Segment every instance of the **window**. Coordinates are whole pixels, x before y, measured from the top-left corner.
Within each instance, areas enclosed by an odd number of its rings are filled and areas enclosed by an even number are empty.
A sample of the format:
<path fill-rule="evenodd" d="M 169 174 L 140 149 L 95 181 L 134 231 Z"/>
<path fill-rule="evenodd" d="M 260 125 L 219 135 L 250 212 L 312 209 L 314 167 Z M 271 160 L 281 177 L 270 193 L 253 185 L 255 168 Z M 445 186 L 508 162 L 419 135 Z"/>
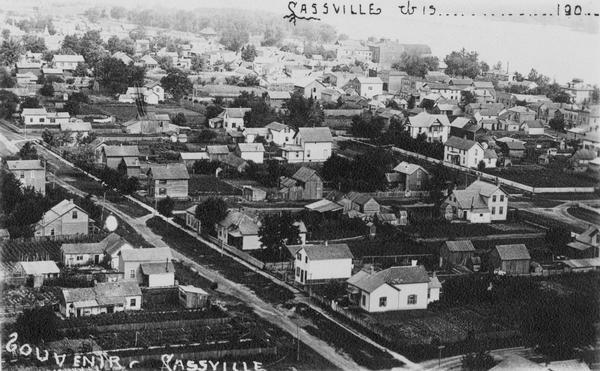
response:
<path fill-rule="evenodd" d="M 136 274 L 135 276 L 135 270 L 130 270 L 130 278 L 135 278 Z"/>
<path fill-rule="evenodd" d="M 55 235 L 55 230 L 53 227 L 50 231 L 50 235 L 53 236 Z"/>
<path fill-rule="evenodd" d="M 428 288 L 427 298 L 430 299 L 431 297 L 431 290 L 432 289 Z"/>
<path fill-rule="evenodd" d="M 502 206 L 499 208 L 499 214 L 503 214 L 504 212 L 504 210 Z"/>
<path fill-rule="evenodd" d="M 310 158 L 310 150 L 307 150 L 306 153 L 306 157 L 309 158 Z"/>
<path fill-rule="evenodd" d="M 159 195 L 166 195 L 167 191 L 166 193 L 166 188 L 159 188 Z"/>
<path fill-rule="evenodd" d="M 78 255 L 77 257 L 76 255 L 76 260 L 78 261 L 82 261 L 83 260 L 83 256 L 82 255 Z"/>
<path fill-rule="evenodd" d="M 130 299 L 130 307 L 132 307 L 136 306 L 137 302 L 135 298 L 131 298 L 133 299 Z"/>
<path fill-rule="evenodd" d="M 308 263 L 308 258 L 306 255 L 305 259 L 305 263 Z"/>
<path fill-rule="evenodd" d="M 21 172 L 20 174 L 20 178 L 23 179 L 25 178 L 25 176 L 24 172 Z"/>
<path fill-rule="evenodd" d="M 496 202 L 496 196 L 495 194 L 492 198 L 492 202 Z"/>
<path fill-rule="evenodd" d="M 78 218 L 78 214 L 77 211 L 73 211 L 72 214 L 72 219 L 76 219 Z"/>
<path fill-rule="evenodd" d="M 491 215 L 495 215 L 496 209 L 495 207 L 492 207 L 491 213 L 493 214 Z"/>
<path fill-rule="evenodd" d="M 30 122 L 33 122 L 33 118 L 30 118 Z"/>
<path fill-rule="evenodd" d="M 300 276 L 300 269 L 298 266 L 296 269 L 296 276 Z"/>
<path fill-rule="evenodd" d="M 387 305 L 387 297 L 380 297 L 379 300 L 379 307 L 386 307 Z"/>
<path fill-rule="evenodd" d="M 297 253 L 296 256 L 297 261 L 298 260 L 302 260 L 302 257 L 300 253 Z"/>
<path fill-rule="evenodd" d="M 45 122 L 45 119 L 44 118 L 40 118 L 39 121 L 40 123 Z"/>
<path fill-rule="evenodd" d="M 410 305 L 415 305 L 417 302 L 417 295 L 413 295 L 415 294 L 408 296 L 407 304 Z"/>
<path fill-rule="evenodd" d="M 366 295 L 363 294 L 362 297 L 362 305 L 365 306 L 366 304 Z"/>
<path fill-rule="evenodd" d="M 504 200 L 504 195 L 500 195 L 500 202 L 503 202 Z"/>

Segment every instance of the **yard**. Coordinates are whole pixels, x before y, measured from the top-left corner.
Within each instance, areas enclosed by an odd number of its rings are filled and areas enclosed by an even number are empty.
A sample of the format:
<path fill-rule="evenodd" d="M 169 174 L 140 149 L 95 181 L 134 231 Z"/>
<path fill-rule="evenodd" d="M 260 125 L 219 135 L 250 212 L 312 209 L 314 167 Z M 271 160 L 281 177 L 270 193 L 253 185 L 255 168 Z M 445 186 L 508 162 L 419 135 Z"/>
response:
<path fill-rule="evenodd" d="M 189 194 L 193 196 L 194 195 L 206 194 L 208 193 L 212 194 L 237 195 L 241 195 L 241 190 L 232 186 L 226 182 L 218 178 L 211 175 L 190 174 L 189 187 Z"/>
<path fill-rule="evenodd" d="M 539 166 L 530 166 L 524 167 L 516 166 L 505 168 L 485 169 L 484 171 L 489 174 L 500 177 L 523 184 L 535 187 L 593 187 L 597 186 L 597 180 L 582 174 L 569 174 L 558 169 Z"/>
<path fill-rule="evenodd" d="M 482 224 L 460 223 L 452 223 L 441 220 L 431 223 L 410 224 L 400 228 L 404 232 L 415 238 L 454 238 L 476 236 L 482 236 L 504 234 L 529 233 L 540 232 L 536 229 L 523 223 L 500 223 Z"/>
<path fill-rule="evenodd" d="M 569 214 L 577 218 L 588 222 L 596 226 L 600 225 L 600 214 L 593 212 L 593 211 L 578 207 L 570 207 L 566 210 Z"/>

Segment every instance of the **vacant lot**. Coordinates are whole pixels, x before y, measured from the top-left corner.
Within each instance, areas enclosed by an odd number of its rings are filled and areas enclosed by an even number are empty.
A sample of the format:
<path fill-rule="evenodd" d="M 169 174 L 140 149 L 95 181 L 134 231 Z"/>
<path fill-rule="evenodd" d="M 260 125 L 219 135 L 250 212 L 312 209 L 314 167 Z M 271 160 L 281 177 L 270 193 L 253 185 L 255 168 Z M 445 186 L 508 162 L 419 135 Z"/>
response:
<path fill-rule="evenodd" d="M 507 168 L 485 169 L 484 171 L 489 174 L 500 177 L 523 184 L 535 187 L 593 187 L 597 186 L 597 181 L 584 175 L 576 174 L 569 174 L 557 169 L 540 167 L 533 168 L 529 166 L 525 168 L 515 166 Z"/>
<path fill-rule="evenodd" d="M 443 221 L 429 223 L 411 224 L 400 229 L 415 238 L 452 238 L 476 236 L 482 236 L 498 234 L 505 234 L 526 233 L 539 232 L 534 228 L 526 224 L 508 223 L 478 224 L 464 223 L 451 223 Z"/>

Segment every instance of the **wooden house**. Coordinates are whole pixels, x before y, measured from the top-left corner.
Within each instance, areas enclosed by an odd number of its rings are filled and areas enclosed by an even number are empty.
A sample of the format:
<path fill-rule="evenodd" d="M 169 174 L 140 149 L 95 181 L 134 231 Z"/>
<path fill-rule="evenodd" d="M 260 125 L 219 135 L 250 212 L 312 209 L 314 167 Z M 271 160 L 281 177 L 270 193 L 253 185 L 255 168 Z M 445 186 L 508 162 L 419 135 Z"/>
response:
<path fill-rule="evenodd" d="M 394 172 L 399 174 L 398 186 L 403 186 L 403 190 L 408 191 L 420 191 L 425 190 L 429 177 L 429 172 L 422 167 L 421 166 L 403 161 L 393 169 Z"/>
<path fill-rule="evenodd" d="M 45 167 L 40 160 L 13 160 L 9 161 L 6 161 L 9 172 L 10 171 L 14 174 L 15 178 L 20 181 L 22 187 L 32 187 L 43 195 L 45 195 L 46 172 Z"/>
<path fill-rule="evenodd" d="M 198 233 L 201 233 L 201 223 L 199 219 L 197 219 L 196 214 L 196 208 L 199 206 L 195 204 L 185 210 L 185 218 L 186 226 Z"/>
<path fill-rule="evenodd" d="M 148 194 L 150 197 L 163 198 L 167 197 L 176 198 L 188 198 L 188 190 L 189 174 L 184 163 L 177 163 L 175 164 L 168 164 L 165 166 L 151 166 L 147 173 L 148 181 Z"/>
<path fill-rule="evenodd" d="M 440 267 L 449 268 L 456 266 L 466 266 L 473 256 L 475 252 L 475 248 L 470 240 L 460 240 L 458 241 L 446 241 L 440 248 Z"/>
<path fill-rule="evenodd" d="M 490 253 L 489 259 L 494 268 L 504 272 L 509 275 L 515 275 L 528 274 L 530 270 L 531 257 L 525 245 L 523 244 L 512 244 L 510 245 L 497 245 Z"/>
<path fill-rule="evenodd" d="M 178 290 L 178 295 L 179 301 L 182 306 L 186 308 L 206 308 L 209 304 L 209 294 L 201 288 L 195 287 L 191 285 L 179 285 Z"/>
<path fill-rule="evenodd" d="M 369 216 L 372 216 L 376 214 L 381 212 L 381 208 L 379 203 L 372 197 L 368 195 L 362 193 L 356 192 L 349 192 L 339 201 L 344 207 L 344 211 L 347 212 L 353 210 Z"/>
<path fill-rule="evenodd" d="M 83 235 L 87 235 L 89 230 L 89 219 L 88 214 L 71 200 L 64 200 L 53 207 L 44 214 L 41 221 L 36 224 L 34 235 L 39 236 Z"/>
<path fill-rule="evenodd" d="M 317 200 L 323 198 L 323 183 L 322 179 L 315 170 L 307 167 L 302 167 L 289 178 L 287 177 L 281 177 L 280 182 L 280 194 L 284 199 L 295 200 Z"/>
<path fill-rule="evenodd" d="M 102 145 L 97 150 L 96 154 L 97 162 L 105 166 L 116 170 L 123 159 L 129 164 L 135 164 L 139 169 L 139 159 L 140 153 L 137 145 L 126 146 L 114 145 Z"/>

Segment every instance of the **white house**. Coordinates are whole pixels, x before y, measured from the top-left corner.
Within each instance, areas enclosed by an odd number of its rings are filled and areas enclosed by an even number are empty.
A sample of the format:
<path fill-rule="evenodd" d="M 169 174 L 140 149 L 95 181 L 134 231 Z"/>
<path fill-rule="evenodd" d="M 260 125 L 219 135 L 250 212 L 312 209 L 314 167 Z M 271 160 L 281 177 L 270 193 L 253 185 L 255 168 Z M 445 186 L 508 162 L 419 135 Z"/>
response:
<path fill-rule="evenodd" d="M 108 266 L 114 269 L 118 269 L 119 265 L 119 255 L 122 250 L 133 249 L 132 245 L 116 233 L 111 233 L 101 241 L 96 243 L 66 243 L 62 244 L 61 249 L 63 265 L 68 267 L 75 266 L 97 265 L 106 262 Z"/>
<path fill-rule="evenodd" d="M 299 127 L 295 137 L 296 145 L 302 147 L 303 151 L 304 162 L 325 162 L 332 154 L 332 144 L 333 140 L 330 128 L 328 127 Z"/>
<path fill-rule="evenodd" d="M 484 159 L 484 148 L 477 142 L 453 136 L 451 136 L 444 144 L 444 161 L 458 165 L 471 168 L 477 168 L 479 162 Z"/>
<path fill-rule="evenodd" d="M 464 190 L 454 190 L 451 195 L 447 198 L 444 204 L 446 220 L 459 219 L 470 221 L 472 223 L 489 223 L 493 221 L 497 221 L 506 220 L 508 209 L 508 194 L 497 185 L 477 180 Z"/>
<path fill-rule="evenodd" d="M 133 281 L 148 287 L 159 287 L 172 286 L 175 284 L 171 250 L 168 248 L 143 248 L 122 250 L 120 255 L 119 264 L 119 271 L 124 273 L 124 280 Z"/>
<path fill-rule="evenodd" d="M 245 160 L 249 161 L 253 161 L 254 163 L 261 164 L 264 162 L 264 155 L 265 149 L 262 143 L 238 143 L 235 150 L 236 155 Z"/>
<path fill-rule="evenodd" d="M 321 96 L 322 91 L 326 88 L 324 84 L 317 80 L 308 78 L 309 79 L 303 79 L 294 84 L 294 89 L 308 99 L 308 98 L 319 99 Z"/>
<path fill-rule="evenodd" d="M 230 210 L 225 218 L 216 224 L 217 233 L 218 239 L 227 244 L 242 250 L 256 250 L 262 248 L 262 244 L 259 239 L 258 234 L 260 223 L 256 220 L 241 212 Z"/>
<path fill-rule="evenodd" d="M 294 137 L 296 133 L 294 129 L 287 125 L 277 122 L 272 122 L 265 127 L 269 130 L 270 139 L 276 146 L 282 146 L 290 144 L 294 144 Z"/>
<path fill-rule="evenodd" d="M 46 123 L 47 112 L 45 108 L 23 108 L 21 115 L 22 119 L 25 125 L 42 125 Z"/>
<path fill-rule="evenodd" d="M 126 93 L 119 96 L 118 101 L 124 103 L 134 103 L 138 97 L 142 98 L 146 104 L 155 105 L 159 103 L 164 101 L 164 90 L 161 85 L 157 82 L 153 82 L 145 85 L 141 87 L 128 87 Z"/>
<path fill-rule="evenodd" d="M 244 118 L 245 114 L 251 110 L 251 108 L 227 108 L 218 115 L 215 119 L 222 121 L 222 127 L 227 131 L 242 131 L 245 126 Z"/>
<path fill-rule="evenodd" d="M 358 92 L 360 96 L 370 99 L 378 95 L 382 94 L 383 90 L 383 82 L 380 77 L 375 77 L 357 76 L 356 79 L 358 83 Z"/>
<path fill-rule="evenodd" d="M 424 112 L 422 112 L 414 116 L 409 117 L 408 127 L 411 137 L 416 139 L 421 134 L 425 134 L 427 142 L 432 142 L 436 141 L 445 143 L 448 139 L 450 128 L 450 123 L 448 117 L 442 114 L 431 114 Z"/>
<path fill-rule="evenodd" d="M 97 283 L 94 287 L 78 288 L 63 288 L 60 300 L 60 312 L 66 317 L 76 317 L 136 310 L 141 310 L 142 298 L 142 293 L 137 283 L 132 281 L 119 281 L 115 282 Z"/>
<path fill-rule="evenodd" d="M 295 277 L 295 281 L 302 284 L 309 284 L 322 283 L 327 280 L 331 280 L 348 279 L 352 273 L 352 262 L 353 256 L 349 248 L 346 244 L 326 244 L 322 245 L 309 245 L 289 246 L 290 252 L 296 249 L 294 263 Z"/>
<path fill-rule="evenodd" d="M 85 61 L 82 55 L 62 55 L 56 54 L 58 55 L 54 55 L 52 63 L 54 68 L 59 68 L 63 70 L 69 70 L 74 71 L 79 63 L 84 63 Z"/>
<path fill-rule="evenodd" d="M 544 133 L 544 124 L 539 120 L 527 120 L 521 124 L 521 129 L 529 135 L 543 135 Z"/>
<path fill-rule="evenodd" d="M 362 270 L 347 280 L 352 300 L 362 309 L 368 312 L 382 312 L 404 310 L 426 309 L 429 303 L 439 300 L 439 294 L 441 285 L 436 276 L 430 277 L 423 266 L 396 266 L 378 272 Z"/>
<path fill-rule="evenodd" d="M 34 234 L 36 236 L 50 236 L 73 235 L 87 235 L 89 231 L 89 219 L 88 215 L 82 208 L 78 206 L 71 200 L 65 199 L 53 207 L 45 213 L 40 221 L 36 224 Z"/>

